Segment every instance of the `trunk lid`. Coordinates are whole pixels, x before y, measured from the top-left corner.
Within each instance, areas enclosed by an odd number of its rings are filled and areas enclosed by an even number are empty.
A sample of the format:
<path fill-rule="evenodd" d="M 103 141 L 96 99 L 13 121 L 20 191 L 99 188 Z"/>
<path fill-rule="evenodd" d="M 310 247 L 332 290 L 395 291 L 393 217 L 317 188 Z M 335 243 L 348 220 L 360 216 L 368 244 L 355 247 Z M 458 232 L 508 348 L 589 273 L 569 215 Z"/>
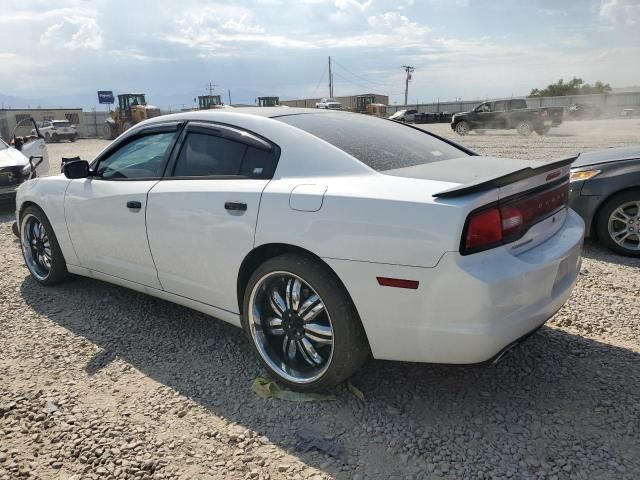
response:
<path fill-rule="evenodd" d="M 493 209 L 498 210 L 502 223 L 503 233 L 502 240 L 493 244 L 490 248 L 503 245 L 517 255 L 533 248 L 552 236 L 562 227 L 567 214 L 569 174 L 571 164 L 575 157 L 548 162 L 519 160 L 477 156 L 469 156 L 385 172 L 392 175 L 457 183 L 458 185 L 434 194 L 435 199 L 446 202 L 450 199 L 458 204 L 466 204 L 469 209 L 469 215 L 463 230 L 461 242 L 461 253 L 465 248 L 465 235 L 471 219 L 476 213 Z M 492 191 L 498 194 L 488 203 L 484 194 Z M 481 249 L 473 249 L 467 253 L 474 253 Z"/>

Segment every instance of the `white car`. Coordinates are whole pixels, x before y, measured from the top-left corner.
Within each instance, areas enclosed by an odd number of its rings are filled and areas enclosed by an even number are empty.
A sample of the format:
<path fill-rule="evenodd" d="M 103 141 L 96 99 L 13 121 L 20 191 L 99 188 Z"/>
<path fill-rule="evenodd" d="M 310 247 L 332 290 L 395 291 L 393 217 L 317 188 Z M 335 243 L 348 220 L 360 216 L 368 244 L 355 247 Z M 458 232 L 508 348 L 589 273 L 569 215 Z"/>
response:
<path fill-rule="evenodd" d="M 418 111 L 414 109 L 406 110 L 400 110 L 396 112 L 389 117 L 390 120 L 405 122 L 414 122 L 415 118 L 418 113 Z"/>
<path fill-rule="evenodd" d="M 29 179 L 48 174 L 49 170 L 49 162 L 47 149 L 43 139 L 37 137 L 29 138 L 29 136 L 23 144 L 23 138 L 21 137 L 16 144 L 17 148 L 9 145 L 0 138 L 0 200 L 13 199 L 19 186 Z"/>
<path fill-rule="evenodd" d="M 58 142 L 62 140 L 68 140 L 74 143 L 78 136 L 77 127 L 69 122 L 68 120 L 53 120 L 51 121 L 43 121 L 39 127 L 39 130 L 47 143 L 54 142 Z"/>
<path fill-rule="evenodd" d="M 316 108 L 323 109 L 337 110 L 341 110 L 342 109 L 342 105 L 337 101 L 333 98 L 321 98 L 320 102 L 316 102 Z"/>
<path fill-rule="evenodd" d="M 140 123 L 114 141 L 92 161 L 67 162 L 62 175 L 30 181 L 20 187 L 17 197 L 17 217 L 25 263 L 36 281 L 46 286 L 66 279 L 69 273 L 111 282 L 199 310 L 243 328 L 260 359 L 274 377 L 298 390 L 323 390 L 351 376 L 371 353 L 377 359 L 465 364 L 494 360 L 546 322 L 567 300 L 578 276 L 584 223 L 568 206 L 570 159 L 548 163 L 482 157 L 418 128 L 374 117 L 350 113 L 302 109 L 248 108 L 239 110 L 210 110 L 162 116 Z"/>

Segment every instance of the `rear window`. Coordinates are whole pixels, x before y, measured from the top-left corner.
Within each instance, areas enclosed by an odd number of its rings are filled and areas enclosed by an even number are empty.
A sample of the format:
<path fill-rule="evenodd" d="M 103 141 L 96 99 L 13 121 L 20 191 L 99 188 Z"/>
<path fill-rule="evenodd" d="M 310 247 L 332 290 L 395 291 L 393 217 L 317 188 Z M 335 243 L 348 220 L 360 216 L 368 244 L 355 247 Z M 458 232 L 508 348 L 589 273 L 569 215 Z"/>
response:
<path fill-rule="evenodd" d="M 54 121 L 53 124 L 54 126 L 59 127 L 67 127 L 71 125 L 70 122 L 66 121 Z"/>
<path fill-rule="evenodd" d="M 432 136 L 424 131 L 391 121 L 360 114 L 334 112 L 336 113 L 315 113 L 280 116 L 275 119 L 301 129 L 339 148 L 377 171 L 391 170 L 425 164 L 437 161 L 469 156 L 464 151 Z"/>

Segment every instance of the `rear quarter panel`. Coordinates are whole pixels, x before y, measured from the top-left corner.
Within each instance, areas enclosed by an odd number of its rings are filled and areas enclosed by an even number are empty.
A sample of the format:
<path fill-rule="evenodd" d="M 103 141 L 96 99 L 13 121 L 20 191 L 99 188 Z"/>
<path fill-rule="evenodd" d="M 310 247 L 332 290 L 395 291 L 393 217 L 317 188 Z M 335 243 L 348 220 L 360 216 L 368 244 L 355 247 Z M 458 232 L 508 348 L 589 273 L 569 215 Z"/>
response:
<path fill-rule="evenodd" d="M 256 246 L 271 243 L 285 243 L 302 247 L 324 258 L 425 267 L 435 267 L 445 251 L 458 251 L 462 231 L 467 214 L 477 204 L 468 197 L 464 199 L 434 199 L 431 194 L 454 185 L 449 183 L 396 177 L 374 173 L 369 175 L 340 178 L 285 179 L 271 182 L 263 193 L 256 233 Z M 322 184 L 326 189 L 321 208 L 315 212 L 297 211 L 290 208 L 290 193 L 299 184 Z M 497 199 L 497 191 L 479 196 L 486 203 Z M 487 195 L 496 195 L 490 200 Z"/>

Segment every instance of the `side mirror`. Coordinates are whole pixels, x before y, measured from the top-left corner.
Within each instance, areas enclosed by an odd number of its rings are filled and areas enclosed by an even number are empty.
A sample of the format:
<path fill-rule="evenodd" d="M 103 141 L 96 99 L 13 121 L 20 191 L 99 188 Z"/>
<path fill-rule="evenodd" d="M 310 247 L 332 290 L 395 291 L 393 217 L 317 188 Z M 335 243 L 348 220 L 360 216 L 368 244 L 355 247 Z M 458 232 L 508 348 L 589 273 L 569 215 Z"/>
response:
<path fill-rule="evenodd" d="M 67 178 L 71 179 L 88 178 L 91 174 L 88 161 L 83 160 L 78 160 L 65 163 L 62 168 L 64 174 Z"/>

